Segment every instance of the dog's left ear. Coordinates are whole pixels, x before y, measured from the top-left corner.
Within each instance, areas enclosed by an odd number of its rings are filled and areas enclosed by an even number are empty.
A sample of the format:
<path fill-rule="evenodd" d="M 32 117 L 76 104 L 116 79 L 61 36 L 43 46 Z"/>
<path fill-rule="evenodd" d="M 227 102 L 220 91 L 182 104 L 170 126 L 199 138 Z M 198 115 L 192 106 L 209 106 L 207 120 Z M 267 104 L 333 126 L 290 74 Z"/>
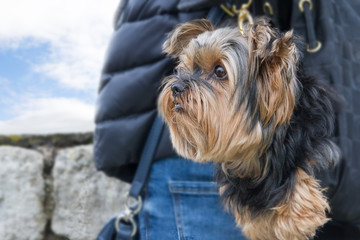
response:
<path fill-rule="evenodd" d="M 207 31 L 214 31 L 214 26 L 210 21 L 206 19 L 198 19 L 182 24 L 178 26 L 170 33 L 168 38 L 163 45 L 163 51 L 169 55 L 176 57 L 180 55 L 184 48 L 186 48 L 192 39 L 196 37 L 200 34 Z"/>
<path fill-rule="evenodd" d="M 283 34 L 278 30 L 271 27 L 269 23 L 266 19 L 260 18 L 255 21 L 253 25 L 249 25 L 244 33 L 248 40 L 249 44 L 249 76 L 248 83 L 251 85 L 256 84 L 256 92 L 255 101 L 256 105 L 254 111 L 258 112 L 262 123 L 266 125 L 271 121 L 276 126 L 289 121 L 295 105 L 295 98 L 297 86 L 297 81 L 296 76 L 298 57 L 298 52 L 293 39 L 292 30 Z"/>

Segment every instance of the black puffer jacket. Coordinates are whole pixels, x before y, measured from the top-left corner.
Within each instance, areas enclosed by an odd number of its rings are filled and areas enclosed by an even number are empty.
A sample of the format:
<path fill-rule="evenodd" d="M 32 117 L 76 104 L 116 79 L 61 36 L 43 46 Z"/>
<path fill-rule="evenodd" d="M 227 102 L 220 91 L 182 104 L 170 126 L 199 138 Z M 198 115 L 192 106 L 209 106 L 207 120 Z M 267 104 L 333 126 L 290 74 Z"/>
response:
<path fill-rule="evenodd" d="M 170 74 L 174 65 L 174 61 L 161 54 L 161 47 L 168 33 L 179 23 L 206 16 L 209 6 L 222 1 L 213 0 L 122 0 L 116 19 L 115 28 L 105 61 L 98 95 L 96 118 L 96 128 L 94 142 L 95 163 L 97 168 L 112 176 L 130 182 L 136 169 L 138 160 L 151 125 L 156 114 L 156 103 L 158 88 L 163 77 Z M 346 98 L 345 110 L 339 114 L 337 125 L 339 144 L 347 161 L 342 163 L 332 172 L 318 173 L 324 185 L 329 187 L 329 195 L 334 219 L 360 225 L 360 160 L 360 119 L 360 107 L 358 98 L 360 94 L 360 28 L 360 3 L 355 0 L 341 1 L 313 0 L 313 26 L 318 39 L 322 42 L 322 50 L 316 53 L 304 53 L 303 64 L 307 72 L 320 77 L 334 85 L 336 90 Z M 298 0 L 291 1 L 268 1 L 281 3 L 273 11 L 282 13 L 273 21 L 284 30 L 293 27 L 295 34 L 306 37 L 308 27 L 305 23 L 304 14 L 299 11 Z M 174 155 L 169 137 L 169 132 L 165 130 L 159 144 L 155 159 Z M 252 12 L 258 15 L 263 15 L 263 0 L 254 0 Z"/>

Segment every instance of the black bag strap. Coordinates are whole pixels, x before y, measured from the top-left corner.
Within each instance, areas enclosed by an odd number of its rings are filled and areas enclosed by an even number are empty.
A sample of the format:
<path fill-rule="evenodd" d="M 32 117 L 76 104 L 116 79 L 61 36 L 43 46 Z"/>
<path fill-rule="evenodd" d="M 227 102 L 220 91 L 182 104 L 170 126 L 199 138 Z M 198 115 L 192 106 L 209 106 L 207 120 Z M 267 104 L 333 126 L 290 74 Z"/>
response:
<path fill-rule="evenodd" d="M 147 139 L 142 153 L 140 159 L 131 187 L 128 194 L 132 197 L 137 198 L 139 197 L 143 189 L 147 179 L 151 166 L 152 161 L 154 157 L 159 141 L 164 128 L 164 123 L 160 116 L 161 115 L 157 115 L 154 121 L 151 129 Z"/>
<path fill-rule="evenodd" d="M 148 177 L 151 168 L 151 164 L 153 159 L 159 142 L 164 128 L 164 123 L 160 115 L 157 115 L 154 121 L 148 136 L 145 143 L 136 172 L 127 197 L 125 201 L 126 207 L 125 211 L 121 212 L 118 216 L 112 219 L 106 226 L 99 236 L 98 240 L 105 236 L 103 239 L 120 240 L 130 240 L 134 238 L 137 233 L 137 225 L 134 219 L 134 217 L 138 214 L 142 207 L 142 200 L 140 195 L 144 187 Z M 129 202 L 129 197 L 135 198 L 135 202 L 131 206 Z M 108 236 L 112 233 L 115 235 Z"/>

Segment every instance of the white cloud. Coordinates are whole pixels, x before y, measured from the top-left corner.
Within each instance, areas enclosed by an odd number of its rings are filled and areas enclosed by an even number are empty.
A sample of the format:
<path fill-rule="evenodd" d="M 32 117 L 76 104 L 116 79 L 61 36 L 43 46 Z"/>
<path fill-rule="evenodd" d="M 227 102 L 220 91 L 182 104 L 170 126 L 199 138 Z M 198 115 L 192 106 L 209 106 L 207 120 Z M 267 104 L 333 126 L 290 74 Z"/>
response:
<path fill-rule="evenodd" d="M 81 91 L 93 98 L 99 82 L 99 78 L 105 52 L 113 30 L 112 26 L 113 16 L 120 0 L 109 0 L 103 1 L 93 0 L 12 0 L 2 2 L 0 9 L 0 51 L 10 49 L 14 51 L 21 49 L 27 49 L 47 44 L 46 52 L 39 52 L 39 56 L 33 59 L 25 59 L 31 66 L 31 72 L 22 73 L 23 76 L 31 75 L 35 72 L 48 81 L 57 81 L 62 88 Z M 7 106 L 1 111 L 12 118 L 7 117 L 5 121 L 0 121 L 0 134 L 37 134 L 92 131 L 94 127 L 94 105 L 86 103 L 82 100 L 74 98 L 66 98 L 45 94 L 47 89 L 39 89 L 41 84 L 34 82 L 34 86 L 24 86 L 20 93 L 13 89 L 15 79 L 0 79 L 0 85 L 2 92 L 0 96 L 0 107 Z"/>
<path fill-rule="evenodd" d="M 93 0 L 12 0 L 3 2 L 0 9 L 0 49 L 10 49 L 27 48 L 32 47 L 42 43 L 47 43 L 49 47 L 49 53 L 43 57 L 41 61 L 33 63 L 33 70 L 40 73 L 44 74 L 44 76 L 57 81 L 65 87 L 84 90 L 93 90 L 97 88 L 100 73 L 105 51 L 112 31 L 112 22 L 114 13 L 120 0 L 107 0 L 105 1 Z"/>
<path fill-rule="evenodd" d="M 16 106 L 12 106 L 12 109 L 18 113 L 18 117 L 5 121 L 0 121 L 0 134 L 37 134 L 60 133 L 85 132 L 93 131 L 94 127 L 93 121 L 95 108 L 93 105 L 87 104 L 77 99 L 61 98 L 34 98 L 23 101 Z"/>

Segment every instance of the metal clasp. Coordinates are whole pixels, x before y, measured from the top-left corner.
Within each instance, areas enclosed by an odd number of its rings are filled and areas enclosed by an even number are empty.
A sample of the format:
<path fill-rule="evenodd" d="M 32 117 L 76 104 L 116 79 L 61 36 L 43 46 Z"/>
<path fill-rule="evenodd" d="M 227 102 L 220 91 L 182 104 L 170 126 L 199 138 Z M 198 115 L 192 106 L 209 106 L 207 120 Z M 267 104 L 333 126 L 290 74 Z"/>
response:
<path fill-rule="evenodd" d="M 229 15 L 232 17 L 236 16 L 235 15 L 235 14 L 238 15 L 238 25 L 241 32 L 243 32 L 243 28 L 244 24 L 246 21 L 250 23 L 251 24 L 253 24 L 253 19 L 250 13 L 249 8 L 252 3 L 252 0 L 250 0 L 246 3 L 242 4 L 240 8 L 238 10 L 236 6 L 237 5 L 232 5 L 232 9 L 231 10 L 228 8 L 223 4 L 221 4 L 221 8 Z"/>
<path fill-rule="evenodd" d="M 125 205 L 125 211 L 117 216 L 115 222 L 115 228 L 118 233 L 120 229 L 120 222 L 122 221 L 130 224 L 132 228 L 131 235 L 131 237 L 134 237 L 137 231 L 137 225 L 134 219 L 134 215 L 135 217 L 140 211 L 142 207 L 142 200 L 140 196 L 139 195 L 137 199 L 133 199 L 133 203 L 130 202 L 130 198 L 131 199 L 129 195 L 126 196 Z"/>
<path fill-rule="evenodd" d="M 135 221 L 134 220 L 134 215 L 130 212 L 125 211 L 125 213 L 123 213 L 117 216 L 115 223 L 115 228 L 118 233 L 120 229 L 120 222 L 123 221 L 127 223 L 130 223 L 132 228 L 131 235 L 131 237 L 134 237 L 137 231 L 137 225 Z"/>
<path fill-rule="evenodd" d="M 308 3 L 309 5 L 309 9 L 312 10 L 313 6 L 312 1 L 310 0 L 300 0 L 298 6 L 300 11 L 303 12 L 304 12 L 304 3 Z"/>
<path fill-rule="evenodd" d="M 134 214 L 132 215 L 137 215 L 140 211 L 142 207 L 142 200 L 141 196 L 138 196 L 137 200 L 129 195 L 127 195 L 125 201 L 125 205 L 126 209 L 128 209 Z M 131 204 L 130 200 L 133 199 L 132 201 L 134 201 Z"/>
<path fill-rule="evenodd" d="M 263 12 L 266 13 L 268 12 L 269 14 L 269 16 L 273 16 L 274 14 L 274 12 L 272 6 L 269 2 L 265 2 L 263 6 Z"/>
<path fill-rule="evenodd" d="M 316 43 L 316 47 L 312 49 L 310 48 L 309 44 L 306 44 L 306 50 L 310 53 L 314 53 L 320 50 L 322 46 L 322 43 L 321 42 L 317 40 Z"/>

